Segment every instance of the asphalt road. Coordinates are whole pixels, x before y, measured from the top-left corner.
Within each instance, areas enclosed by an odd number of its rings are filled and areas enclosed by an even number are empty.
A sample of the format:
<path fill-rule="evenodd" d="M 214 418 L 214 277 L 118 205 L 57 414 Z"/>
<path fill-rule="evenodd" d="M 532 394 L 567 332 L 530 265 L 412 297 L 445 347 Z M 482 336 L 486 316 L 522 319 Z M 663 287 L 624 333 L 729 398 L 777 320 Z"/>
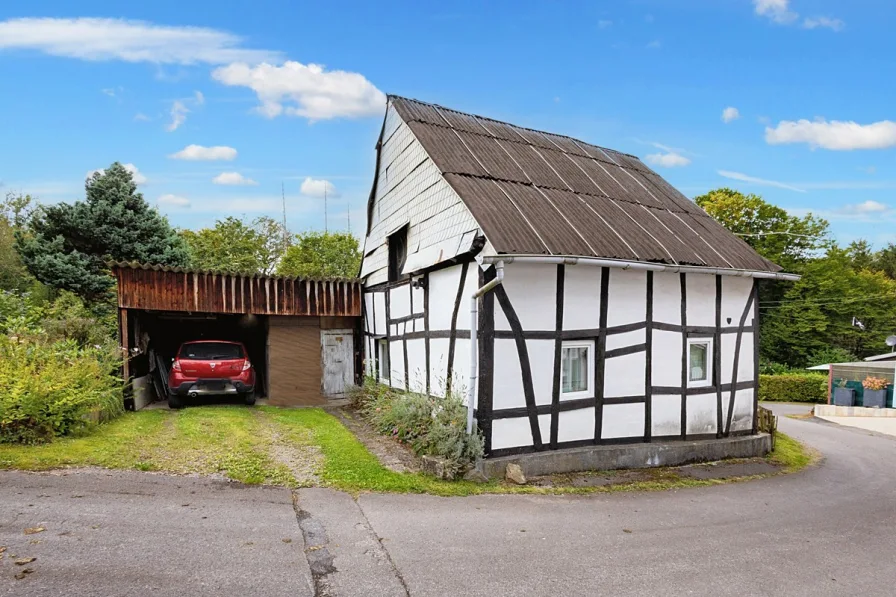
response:
<path fill-rule="evenodd" d="M 427 595 L 513 596 L 520 595 L 893 595 L 896 578 L 896 438 L 830 424 L 781 418 L 780 428 L 824 453 L 822 465 L 798 474 L 739 484 L 656 493 L 579 496 L 483 496 L 466 498 L 365 494 L 357 498 L 323 489 L 297 491 L 246 487 L 226 482 L 133 473 L 82 472 L 65 475 L 0 474 L 0 545 L 9 548 L 0 563 L 0 594 L 33 595 Z M 37 557 L 27 578 L 16 581 L 10 555 Z M 48 529 L 35 535 L 22 535 L 24 528 L 39 525 Z"/>

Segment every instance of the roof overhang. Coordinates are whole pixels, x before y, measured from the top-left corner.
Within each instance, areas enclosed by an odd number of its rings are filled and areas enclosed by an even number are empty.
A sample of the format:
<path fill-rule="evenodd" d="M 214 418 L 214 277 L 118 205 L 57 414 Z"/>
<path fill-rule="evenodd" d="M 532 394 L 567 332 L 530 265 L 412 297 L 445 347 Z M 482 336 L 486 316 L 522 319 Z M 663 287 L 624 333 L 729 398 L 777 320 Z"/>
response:
<path fill-rule="evenodd" d="M 506 264 L 517 262 L 522 263 L 531 263 L 577 265 L 585 265 L 635 270 L 677 273 L 693 273 L 789 281 L 799 281 L 801 275 L 779 272 L 763 271 L 666 264 L 575 256 L 517 255 L 498 255 L 484 256 L 481 260 L 485 263 L 494 263 L 502 261 Z"/>

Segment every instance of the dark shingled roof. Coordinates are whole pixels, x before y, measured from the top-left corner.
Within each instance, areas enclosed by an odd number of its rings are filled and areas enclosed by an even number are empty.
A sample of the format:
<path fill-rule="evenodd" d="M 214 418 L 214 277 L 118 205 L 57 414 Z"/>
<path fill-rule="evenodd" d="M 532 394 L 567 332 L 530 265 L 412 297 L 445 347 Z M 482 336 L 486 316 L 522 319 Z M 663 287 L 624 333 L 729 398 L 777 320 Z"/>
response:
<path fill-rule="evenodd" d="M 596 146 L 568 137 L 532 130 L 414 100 L 390 96 L 392 104 L 479 223 L 488 240 L 499 254 L 532 254 L 578 256 L 774 272 L 781 268 L 758 254 L 634 156 Z"/>

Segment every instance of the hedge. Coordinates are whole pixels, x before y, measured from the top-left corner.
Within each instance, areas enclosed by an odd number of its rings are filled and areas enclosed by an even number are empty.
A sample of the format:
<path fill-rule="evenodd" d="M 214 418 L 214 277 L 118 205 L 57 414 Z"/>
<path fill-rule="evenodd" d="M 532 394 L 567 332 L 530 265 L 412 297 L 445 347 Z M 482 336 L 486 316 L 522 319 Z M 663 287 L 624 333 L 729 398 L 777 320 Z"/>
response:
<path fill-rule="evenodd" d="M 828 379 L 827 375 L 811 374 L 794 374 L 759 375 L 759 390 L 758 395 L 760 401 L 801 402 L 807 402 L 822 403 L 827 402 L 828 384 Z"/>

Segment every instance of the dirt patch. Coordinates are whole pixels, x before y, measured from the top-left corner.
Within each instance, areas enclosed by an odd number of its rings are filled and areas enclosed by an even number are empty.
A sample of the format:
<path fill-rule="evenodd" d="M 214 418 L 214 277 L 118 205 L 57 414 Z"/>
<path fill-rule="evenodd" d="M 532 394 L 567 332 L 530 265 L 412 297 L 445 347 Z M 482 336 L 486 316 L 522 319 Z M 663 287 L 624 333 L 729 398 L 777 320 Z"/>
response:
<path fill-rule="evenodd" d="M 678 468 L 677 472 L 681 477 L 704 480 L 717 479 L 725 479 L 758 475 L 766 475 L 775 474 L 782 471 L 784 467 L 761 459 L 748 460 L 729 463 L 723 462 L 687 466 Z"/>
<path fill-rule="evenodd" d="M 297 437 L 299 430 L 290 430 L 288 436 L 278 430 L 277 425 L 263 417 L 259 412 L 255 411 L 257 417 L 265 420 L 260 427 L 267 443 L 267 452 L 271 459 L 278 464 L 286 467 L 294 478 L 296 483 L 300 487 L 307 487 L 319 485 L 318 471 L 323 467 L 324 457 L 319 447 L 311 444 L 310 433 L 306 432 L 301 434 L 308 437 Z"/>
<path fill-rule="evenodd" d="M 385 437 L 377 433 L 357 412 L 344 408 L 329 411 L 335 416 L 358 438 L 368 451 L 375 455 L 383 466 L 392 471 L 400 473 L 417 472 L 422 470 L 421 462 L 409 447 L 398 443 L 391 438 Z"/>

